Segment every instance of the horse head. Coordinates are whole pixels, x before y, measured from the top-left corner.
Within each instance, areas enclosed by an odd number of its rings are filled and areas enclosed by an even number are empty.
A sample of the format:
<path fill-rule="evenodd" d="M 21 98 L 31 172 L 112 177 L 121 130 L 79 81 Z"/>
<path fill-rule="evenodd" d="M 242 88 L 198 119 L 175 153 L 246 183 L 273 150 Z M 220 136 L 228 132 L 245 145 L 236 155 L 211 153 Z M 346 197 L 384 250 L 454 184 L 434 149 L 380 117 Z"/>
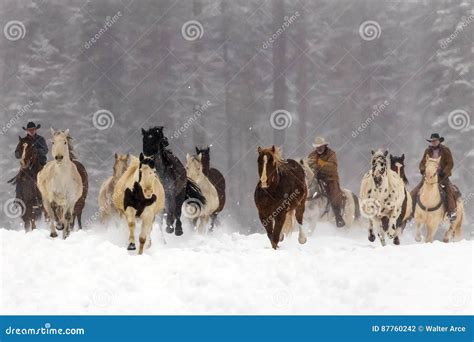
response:
<path fill-rule="evenodd" d="M 163 130 L 163 126 L 156 126 L 146 130 L 142 128 L 143 142 L 143 152 L 145 156 L 150 157 L 155 155 L 161 150 L 169 145 L 168 139 L 164 135 Z"/>
<path fill-rule="evenodd" d="M 186 172 L 189 178 L 196 182 L 200 180 L 204 176 L 203 171 L 202 159 L 202 155 L 200 152 L 199 154 L 195 156 L 190 156 L 188 153 L 186 156 Z"/>
<path fill-rule="evenodd" d="M 383 180 L 387 174 L 387 159 L 388 151 L 381 152 L 383 151 L 380 150 L 376 151 L 376 152 L 372 150 L 372 158 L 371 162 L 372 166 L 372 176 L 374 181 L 377 186 L 380 186 Z"/>
<path fill-rule="evenodd" d="M 18 147 L 21 153 L 20 165 L 21 169 L 30 169 L 35 166 L 39 163 L 38 153 L 36 148 L 29 138 L 23 138 L 19 137 Z"/>
<path fill-rule="evenodd" d="M 404 183 L 408 183 L 405 172 L 405 156 L 403 153 L 399 158 L 398 156 L 394 156 L 390 154 L 390 166 L 391 170 L 395 172 L 401 177 L 404 182 Z"/>
<path fill-rule="evenodd" d="M 268 188 L 272 184 L 278 181 L 278 169 L 280 165 L 283 161 L 281 155 L 281 149 L 274 146 L 267 148 L 258 147 L 257 151 L 259 155 L 258 158 L 258 170 L 260 181 L 260 186 L 263 188 Z"/>
<path fill-rule="evenodd" d="M 441 157 L 436 158 L 432 158 L 427 155 L 425 161 L 425 178 L 426 182 L 431 184 L 434 183 L 438 183 L 438 171 L 441 158 Z"/>
<path fill-rule="evenodd" d="M 51 132 L 53 137 L 52 144 L 52 154 L 53 158 L 57 163 L 61 163 L 64 159 L 69 160 L 73 159 L 72 148 L 70 143 L 72 139 L 69 133 L 69 128 L 64 131 L 56 131 L 51 127 Z"/>
<path fill-rule="evenodd" d="M 143 191 L 145 198 L 148 199 L 152 197 L 154 193 L 154 186 L 156 178 L 154 167 L 155 167 L 153 159 L 145 157 L 141 152 L 139 159 L 140 163 L 139 164 L 139 183 Z"/>
<path fill-rule="evenodd" d="M 128 166 L 130 158 L 130 154 L 121 154 L 115 153 L 114 158 L 115 156 L 115 159 L 113 169 L 113 173 L 114 177 L 118 179 L 118 177 L 119 177 L 124 173 Z"/>

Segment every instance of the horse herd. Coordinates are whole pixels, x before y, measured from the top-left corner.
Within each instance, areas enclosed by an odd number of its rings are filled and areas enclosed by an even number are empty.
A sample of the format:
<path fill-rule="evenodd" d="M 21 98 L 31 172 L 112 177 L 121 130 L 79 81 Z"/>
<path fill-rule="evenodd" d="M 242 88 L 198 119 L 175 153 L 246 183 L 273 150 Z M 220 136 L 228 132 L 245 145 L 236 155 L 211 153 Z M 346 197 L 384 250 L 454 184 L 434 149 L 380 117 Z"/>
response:
<path fill-rule="evenodd" d="M 157 215 L 166 214 L 166 232 L 179 236 L 183 234 L 181 218 L 182 214 L 190 220 L 197 231 L 202 234 L 215 228 L 217 215 L 224 209 L 226 184 L 223 174 L 210 166 L 210 148 L 196 148 L 196 155 L 187 155 L 185 165 L 169 150 L 169 143 L 161 125 L 142 131 L 143 152 L 137 157 L 127 154 L 116 154 L 112 175 L 104 181 L 100 189 L 98 202 L 101 222 L 105 222 L 115 215 L 126 220 L 129 230 L 128 250 L 136 250 L 135 228 L 138 217 L 141 221 L 138 254 L 151 246 L 150 234 Z M 384 247 L 386 234 L 396 245 L 400 244 L 400 236 L 408 220 L 414 216 L 416 224 L 416 240 L 421 241 L 421 226 L 427 226 L 426 242 L 432 241 L 438 227 L 447 218 L 442 192 L 438 184 L 437 171 L 439 159 L 427 158 L 424 184 L 416 199 L 411 198 L 404 171 L 404 157 L 388 157 L 388 151 L 372 151 L 371 169 L 363 176 L 359 197 L 347 189 L 343 189 L 344 205 L 343 213 L 345 221 L 349 226 L 360 219 L 361 214 L 369 220 L 369 241 L 374 242 L 376 233 Z M 52 158 L 44 167 L 40 165 L 34 144 L 21 138 L 19 142 L 21 149 L 20 170 L 16 177 L 9 182 L 21 183 L 21 197 L 17 192 L 17 200 L 22 202 L 22 216 L 26 230 L 34 229 L 42 213 L 51 224 L 51 237 L 57 237 L 57 230 L 63 230 L 63 239 L 70 235 L 76 219 L 81 230 L 81 217 L 88 191 L 88 176 L 86 170 L 75 155 L 69 130 L 57 131 L 51 129 L 52 139 Z M 283 159 L 280 148 L 272 146 L 267 148 L 258 148 L 258 173 L 259 179 L 254 196 L 259 218 L 274 249 L 278 249 L 278 244 L 294 230 L 295 222 L 299 225 L 298 241 L 302 244 L 308 240 L 303 228 L 303 219 L 311 221 L 335 220 L 328 201 L 307 160 Z M 463 214 L 462 198 L 458 198 L 458 217 L 450 226 L 444 237 L 445 242 L 460 237 Z"/>

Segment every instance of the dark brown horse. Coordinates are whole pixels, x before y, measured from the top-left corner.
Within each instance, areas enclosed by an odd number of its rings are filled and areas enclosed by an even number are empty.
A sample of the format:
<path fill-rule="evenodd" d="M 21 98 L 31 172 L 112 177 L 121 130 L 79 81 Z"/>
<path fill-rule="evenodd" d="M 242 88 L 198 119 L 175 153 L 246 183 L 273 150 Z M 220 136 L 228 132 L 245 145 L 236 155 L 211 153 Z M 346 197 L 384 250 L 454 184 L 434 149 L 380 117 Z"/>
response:
<path fill-rule="evenodd" d="M 30 139 L 19 137 L 18 149 L 22 152 L 20 162 L 20 169 L 17 175 L 8 181 L 8 183 L 16 185 L 16 203 L 20 205 L 22 212 L 22 218 L 24 222 L 25 231 L 36 228 L 36 221 L 41 217 L 42 209 L 42 204 L 41 195 L 37 187 L 36 180 L 37 174 L 43 167 L 40 161 L 37 149 Z"/>
<path fill-rule="evenodd" d="M 82 194 L 80 198 L 76 203 L 74 209 L 72 224 L 72 229 L 74 226 L 76 217 L 78 223 L 79 229 L 82 229 L 82 212 L 85 205 L 86 198 L 88 193 L 88 175 L 86 170 L 82 163 L 77 160 L 73 159 L 72 161 L 76 166 L 79 173 L 81 177 L 83 188 Z"/>
<path fill-rule="evenodd" d="M 224 208 L 226 196 L 225 195 L 225 179 L 221 172 L 214 168 L 210 168 L 210 145 L 206 148 L 200 148 L 196 147 L 196 153 L 197 155 L 201 154 L 202 156 L 201 162 L 203 167 L 203 171 L 204 175 L 208 178 L 211 183 L 216 189 L 218 196 L 219 201 L 219 205 L 217 209 L 211 216 L 211 225 L 210 230 L 212 231 L 214 227 L 217 216 Z"/>
<path fill-rule="evenodd" d="M 413 206 L 413 200 L 410 193 L 407 191 L 406 187 L 409 183 L 405 173 L 405 166 L 404 162 L 405 160 L 405 156 L 403 153 L 400 157 L 394 156 L 390 154 L 390 166 L 391 170 L 397 173 L 403 181 L 405 185 L 404 199 L 401 212 L 398 218 L 396 223 L 397 227 L 400 227 L 402 231 L 405 229 L 406 223 L 410 220 L 412 216 Z"/>
<path fill-rule="evenodd" d="M 305 180 L 305 172 L 299 163 L 292 159 L 282 160 L 280 149 L 273 146 L 269 148 L 264 148 L 258 147 L 258 171 L 260 179 L 256 187 L 254 196 L 260 220 L 266 230 L 272 246 L 274 249 L 278 249 L 278 242 L 283 240 L 284 234 L 289 234 L 293 231 L 294 217 L 299 224 L 299 236 L 298 241 L 302 244 L 306 242 L 306 237 L 302 229 L 303 219 L 307 194 L 307 188 Z"/>

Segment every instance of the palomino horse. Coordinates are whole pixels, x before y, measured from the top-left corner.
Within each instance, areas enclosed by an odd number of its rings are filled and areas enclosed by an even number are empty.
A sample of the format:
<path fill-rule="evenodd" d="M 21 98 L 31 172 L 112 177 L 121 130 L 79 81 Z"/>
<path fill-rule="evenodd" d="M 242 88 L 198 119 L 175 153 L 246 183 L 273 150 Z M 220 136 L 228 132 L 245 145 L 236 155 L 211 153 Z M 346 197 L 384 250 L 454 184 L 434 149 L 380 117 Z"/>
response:
<path fill-rule="evenodd" d="M 396 246 L 400 244 L 399 234 L 401 229 L 397 225 L 397 221 L 400 215 L 404 197 L 405 189 L 403 181 L 396 172 L 392 171 L 388 164 L 387 157 L 388 151 L 383 152 L 379 150 L 376 152 L 372 151 L 372 169 L 364 175 L 361 183 L 360 194 L 360 203 L 362 214 L 368 218 L 370 222 L 368 241 L 375 241 L 374 228 L 377 233 L 381 242 L 382 246 L 386 246 L 385 235 L 386 231 Z"/>
<path fill-rule="evenodd" d="M 138 254 L 143 254 L 146 242 L 148 249 L 151 245 L 151 240 L 150 235 L 155 217 L 164 207 L 165 195 L 163 187 L 159 179 L 154 170 L 154 161 L 148 158 L 144 158 L 143 154 L 138 158 L 131 156 L 130 165 L 118 180 L 114 189 L 112 199 L 116 208 L 126 217 L 129 229 L 129 239 L 128 250 L 136 250 L 135 237 L 135 233 L 136 217 L 141 218 L 142 224 L 139 240 L 140 244 Z"/>
<path fill-rule="evenodd" d="M 306 221 L 311 221 L 315 222 L 320 221 L 331 222 L 335 222 L 335 216 L 330 204 L 328 197 L 321 192 L 321 186 L 306 159 L 300 159 L 300 165 L 304 168 L 306 182 L 308 189 L 308 194 L 305 213 Z M 343 211 L 343 217 L 345 222 L 348 227 L 360 218 L 360 211 L 358 198 L 354 193 L 347 189 L 342 189 L 343 195 L 345 197 Z M 313 233 L 314 229 L 310 231 Z"/>
<path fill-rule="evenodd" d="M 19 145 L 22 152 L 20 162 L 20 169 L 18 173 L 15 177 L 8 181 L 8 183 L 16 185 L 16 200 L 22 209 L 22 218 L 24 222 L 24 227 L 26 231 L 36 228 L 36 221 L 41 217 L 42 205 L 41 195 L 37 187 L 36 182 L 37 174 L 42 168 L 37 150 L 34 144 L 29 139 L 19 137 Z"/>
<path fill-rule="evenodd" d="M 82 196 L 83 186 L 81 176 L 76 165 L 72 160 L 72 149 L 70 145 L 69 130 L 61 131 L 50 130 L 53 136 L 52 147 L 52 152 L 53 160 L 49 161 L 37 175 L 37 184 L 42 196 L 43 204 L 48 215 L 51 219 L 51 237 L 57 237 L 56 226 L 60 229 L 64 229 L 63 234 L 63 238 L 69 236 L 73 223 L 74 208 L 77 202 Z"/>
<path fill-rule="evenodd" d="M 204 149 L 200 149 L 196 146 L 196 155 L 202 154 L 203 173 L 215 187 L 217 191 L 219 199 L 219 205 L 217 209 L 211 216 L 211 225 L 210 230 L 212 231 L 215 225 L 217 216 L 223 209 L 225 205 L 225 198 L 226 200 L 225 191 L 226 186 L 224 177 L 220 171 L 214 168 L 210 168 L 210 145 Z"/>
<path fill-rule="evenodd" d="M 278 249 L 278 242 L 282 240 L 285 234 L 289 235 L 293 231 L 294 217 L 299 224 L 299 235 L 298 240 L 300 244 L 306 243 L 306 237 L 302 227 L 307 193 L 307 187 L 305 181 L 305 174 L 303 169 L 299 163 L 292 159 L 284 160 L 282 158 L 280 149 L 273 146 L 269 148 L 264 148 L 258 147 L 258 171 L 260 179 L 256 187 L 254 196 L 260 220 L 267 232 L 267 235 L 274 249 Z"/>
<path fill-rule="evenodd" d="M 443 198 L 440 191 L 440 185 L 438 181 L 438 169 L 440 161 L 440 157 L 431 159 L 428 155 L 425 162 L 426 167 L 425 170 L 424 182 L 416 199 L 415 215 L 416 229 L 416 241 L 421 241 L 421 227 L 426 224 L 427 230 L 427 234 L 425 238 L 425 242 L 432 242 L 440 224 L 448 220 Z M 457 240 L 461 238 L 462 234 L 462 225 L 464 213 L 464 205 L 460 196 L 457 200 L 457 217 L 455 221 L 451 223 L 448 230 L 444 236 L 443 241 L 448 242 L 452 239 Z"/>
<path fill-rule="evenodd" d="M 196 225 L 197 231 L 201 234 L 205 232 L 209 220 L 216 212 L 219 206 L 219 200 L 218 193 L 214 185 L 210 181 L 207 176 L 203 173 L 202 154 L 198 154 L 197 156 L 191 156 L 187 153 L 186 160 L 187 160 L 186 167 L 187 175 L 199 188 L 205 198 L 206 204 L 196 203 L 192 201 L 185 202 L 185 215 L 196 220 L 197 221 Z"/>
<path fill-rule="evenodd" d="M 408 180 L 405 173 L 405 167 L 404 163 L 405 159 L 405 155 L 403 153 L 401 157 L 396 156 L 392 156 L 390 153 L 390 167 L 392 171 L 396 172 L 403 181 L 405 186 L 404 197 L 402 208 L 399 218 L 397 220 L 397 227 L 400 227 L 402 232 L 405 228 L 407 222 L 411 219 L 412 213 L 413 204 L 411 195 L 409 191 L 407 190 Z"/>
<path fill-rule="evenodd" d="M 163 135 L 163 126 L 151 128 L 147 130 L 142 129 L 143 141 L 143 152 L 146 157 L 152 158 L 155 162 L 155 169 L 164 187 L 166 199 L 165 203 L 166 207 L 166 218 L 167 224 L 166 231 L 169 233 L 175 232 L 175 235 L 179 236 L 183 234 L 181 219 L 181 214 L 183 203 L 187 200 L 205 204 L 205 199 L 200 190 L 194 182 L 187 177 L 185 168 L 178 158 L 167 148 L 169 145 L 168 139 Z"/>
<path fill-rule="evenodd" d="M 127 168 L 130 158 L 130 154 L 119 154 L 115 153 L 115 159 L 113 169 L 113 175 L 107 178 L 101 185 L 98 199 L 100 215 L 100 219 L 103 224 L 111 215 L 119 213 L 113 204 L 112 197 L 115 186 L 117 181 L 123 174 Z"/>

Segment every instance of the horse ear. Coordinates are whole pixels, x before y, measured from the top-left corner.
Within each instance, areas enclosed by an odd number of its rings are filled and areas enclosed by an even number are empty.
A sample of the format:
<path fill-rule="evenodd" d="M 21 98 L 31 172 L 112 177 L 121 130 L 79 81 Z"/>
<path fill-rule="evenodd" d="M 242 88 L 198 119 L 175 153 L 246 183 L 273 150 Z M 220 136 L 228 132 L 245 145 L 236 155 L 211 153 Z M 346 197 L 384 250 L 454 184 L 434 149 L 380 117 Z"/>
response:
<path fill-rule="evenodd" d="M 186 155 L 186 161 L 189 162 L 191 158 L 190 154 L 188 152 Z"/>
<path fill-rule="evenodd" d="M 272 152 L 275 152 L 276 151 L 275 146 L 276 145 L 272 145 Z"/>
<path fill-rule="evenodd" d="M 54 137 L 55 134 L 55 130 L 51 127 L 50 128 L 51 133 Z"/>
<path fill-rule="evenodd" d="M 18 137 L 20 142 L 22 138 L 19 136 Z"/>
<path fill-rule="evenodd" d="M 391 159 L 392 161 L 393 157 L 390 153 L 390 161 Z"/>
<path fill-rule="evenodd" d="M 202 153 L 199 153 L 197 157 L 200 162 L 202 159 Z"/>
<path fill-rule="evenodd" d="M 199 149 L 196 145 L 195 149 L 197 154 L 199 154 Z"/>
<path fill-rule="evenodd" d="M 118 154 L 116 153 L 114 155 L 114 157 L 117 161 L 118 157 Z"/>
<path fill-rule="evenodd" d="M 142 134 L 143 135 L 147 134 L 146 133 L 145 129 L 141 128 Z"/>
<path fill-rule="evenodd" d="M 401 159 L 403 162 L 405 160 L 405 156 L 406 155 L 402 154 Z"/>
<path fill-rule="evenodd" d="M 371 154 L 374 155 L 375 153 L 375 151 L 373 150 L 371 150 Z"/>
<path fill-rule="evenodd" d="M 386 157 L 388 155 L 388 151 L 387 149 L 384 153 L 384 157 Z"/>
<path fill-rule="evenodd" d="M 140 153 L 139 160 L 141 163 L 144 159 L 144 157 L 143 153 Z"/>
<path fill-rule="evenodd" d="M 69 135 L 69 129 L 66 129 L 64 132 L 64 133 L 66 136 Z"/>
<path fill-rule="evenodd" d="M 263 149 L 259 146 L 258 145 L 257 151 L 259 154 L 262 150 Z"/>

